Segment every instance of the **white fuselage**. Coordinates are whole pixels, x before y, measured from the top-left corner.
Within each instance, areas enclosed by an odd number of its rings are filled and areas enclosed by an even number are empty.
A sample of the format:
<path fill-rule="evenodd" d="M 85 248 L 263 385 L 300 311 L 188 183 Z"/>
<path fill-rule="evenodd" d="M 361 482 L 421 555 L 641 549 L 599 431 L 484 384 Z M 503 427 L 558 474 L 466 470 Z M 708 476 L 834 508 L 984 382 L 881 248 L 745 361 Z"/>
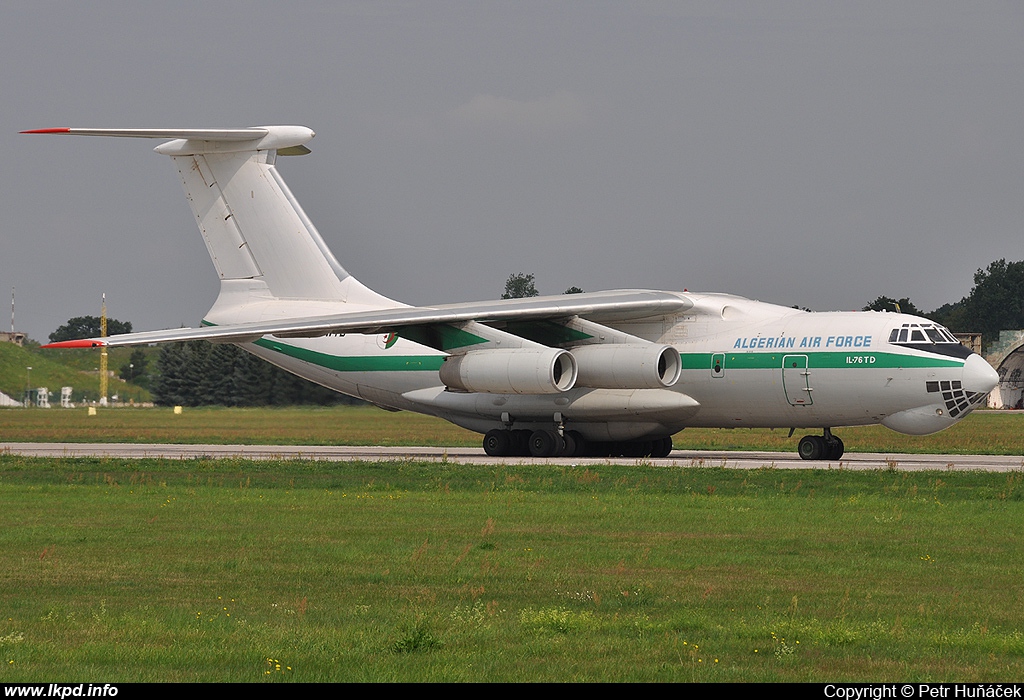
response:
<path fill-rule="evenodd" d="M 889 343 L 890 332 L 908 322 L 929 324 L 926 320 L 899 314 L 868 312 L 812 313 L 721 294 L 685 294 L 694 306 L 681 314 L 606 325 L 654 343 L 673 345 L 682 359 L 682 375 L 673 387 L 660 389 L 605 389 L 575 388 L 560 394 L 530 395 L 449 391 L 437 374 L 447 354 L 410 341 L 381 334 L 279 339 L 268 336 L 244 348 L 306 379 L 385 407 L 436 415 L 481 433 L 500 426 L 541 430 L 560 420 L 591 440 L 625 440 L 672 434 L 687 426 L 813 428 L 882 423 L 898 431 L 913 434 L 932 433 L 954 424 L 978 404 L 967 392 L 986 392 L 991 371 L 977 355 L 943 346 L 947 354 Z"/>

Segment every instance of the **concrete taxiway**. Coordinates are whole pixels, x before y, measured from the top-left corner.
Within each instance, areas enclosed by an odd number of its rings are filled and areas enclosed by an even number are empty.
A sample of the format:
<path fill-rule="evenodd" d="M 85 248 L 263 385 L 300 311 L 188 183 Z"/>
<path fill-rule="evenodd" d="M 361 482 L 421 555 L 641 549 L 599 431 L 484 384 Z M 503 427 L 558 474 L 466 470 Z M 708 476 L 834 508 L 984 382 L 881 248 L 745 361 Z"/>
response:
<path fill-rule="evenodd" d="M 1024 456 L 887 454 L 875 453 L 849 453 L 838 461 L 806 462 L 793 453 L 676 450 L 664 459 L 610 458 L 568 458 L 489 457 L 479 448 L 350 446 L 282 446 L 260 445 L 51 443 L 0 443 L 0 453 L 34 457 L 86 457 L 116 459 L 160 458 L 177 460 L 232 458 L 259 459 L 290 459 L 336 461 L 424 461 L 454 464 L 547 464 L 570 465 L 603 464 L 635 465 L 641 463 L 670 467 L 721 467 L 738 469 L 777 468 L 781 469 L 836 468 L 863 470 L 890 469 L 913 471 L 932 470 L 966 470 L 1009 471 L 1024 470 Z"/>

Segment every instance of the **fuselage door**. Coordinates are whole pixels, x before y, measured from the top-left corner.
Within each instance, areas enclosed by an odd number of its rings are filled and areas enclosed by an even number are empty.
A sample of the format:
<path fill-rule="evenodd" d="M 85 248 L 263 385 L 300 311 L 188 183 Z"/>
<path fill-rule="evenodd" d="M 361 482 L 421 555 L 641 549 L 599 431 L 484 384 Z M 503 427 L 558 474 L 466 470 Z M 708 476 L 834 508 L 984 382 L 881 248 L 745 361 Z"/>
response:
<path fill-rule="evenodd" d="M 790 405 L 813 405 L 812 390 L 810 383 L 810 375 L 807 355 L 784 355 L 783 360 L 783 368 L 782 377 L 785 394 Z"/>

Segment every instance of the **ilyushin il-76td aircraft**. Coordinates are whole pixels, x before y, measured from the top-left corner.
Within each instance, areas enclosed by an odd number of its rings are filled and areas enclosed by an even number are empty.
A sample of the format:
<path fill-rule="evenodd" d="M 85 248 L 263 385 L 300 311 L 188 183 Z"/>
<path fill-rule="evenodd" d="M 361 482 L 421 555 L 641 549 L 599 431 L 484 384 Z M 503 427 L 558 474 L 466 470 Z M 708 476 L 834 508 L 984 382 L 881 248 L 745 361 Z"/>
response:
<path fill-rule="evenodd" d="M 153 331 L 51 344 L 47 347 L 123 346 L 198 340 L 232 343 L 296 375 L 387 409 L 428 413 L 482 434 L 487 455 L 668 456 L 674 434 L 687 427 L 766 427 L 821 430 L 798 440 L 798 454 L 808 460 L 839 460 L 845 448 L 831 428 L 880 423 L 903 434 L 921 435 L 948 428 L 980 405 L 999 380 L 991 365 L 959 343 L 948 330 L 924 318 L 885 312 L 807 312 L 725 294 L 657 291 L 637 289 L 415 307 L 387 298 L 361 284 L 338 262 L 275 168 L 277 156 L 306 154 L 314 131 L 297 125 L 229 129 L 116 129 L 60 128 L 25 132 L 169 139 L 154 149 L 173 161 L 221 282 L 218 297 L 198 328 Z"/>

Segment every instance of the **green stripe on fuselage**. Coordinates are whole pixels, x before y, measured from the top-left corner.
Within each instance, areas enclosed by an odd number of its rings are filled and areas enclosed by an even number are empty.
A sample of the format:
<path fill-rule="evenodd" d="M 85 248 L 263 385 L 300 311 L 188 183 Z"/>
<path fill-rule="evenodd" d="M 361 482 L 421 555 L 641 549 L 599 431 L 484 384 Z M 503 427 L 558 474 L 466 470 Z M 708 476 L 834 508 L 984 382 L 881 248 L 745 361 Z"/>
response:
<path fill-rule="evenodd" d="M 795 352 L 749 353 L 681 353 L 683 369 L 711 369 L 714 355 L 726 355 L 725 370 L 760 369 L 774 369 L 782 367 L 783 358 L 789 356 L 807 356 L 809 369 L 845 369 L 947 367 L 963 367 L 963 361 L 932 355 L 928 356 L 880 352 Z"/>
<path fill-rule="evenodd" d="M 962 367 L 963 361 L 943 357 L 881 352 L 774 352 L 770 353 L 742 352 L 726 354 L 725 370 L 768 369 L 781 369 L 783 358 L 787 356 L 807 356 L 809 369 L 926 368 Z M 341 372 L 416 371 L 438 371 L 446 358 L 441 356 L 419 355 L 338 356 L 297 347 L 265 338 L 255 341 L 257 345 L 318 366 Z M 683 370 L 710 370 L 713 364 L 713 357 L 724 353 L 681 353 Z"/>

